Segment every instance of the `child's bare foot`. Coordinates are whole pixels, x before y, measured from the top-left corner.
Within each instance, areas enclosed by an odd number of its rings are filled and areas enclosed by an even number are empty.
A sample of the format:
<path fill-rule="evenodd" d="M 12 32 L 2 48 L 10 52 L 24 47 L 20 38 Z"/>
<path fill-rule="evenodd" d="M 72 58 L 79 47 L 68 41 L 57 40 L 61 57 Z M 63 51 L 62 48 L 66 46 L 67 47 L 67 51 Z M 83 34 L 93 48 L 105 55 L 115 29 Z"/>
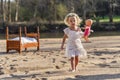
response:
<path fill-rule="evenodd" d="M 70 72 L 75 72 L 77 70 L 73 69 L 69 69 Z"/>
<path fill-rule="evenodd" d="M 91 43 L 91 41 L 86 41 L 86 43 Z"/>
<path fill-rule="evenodd" d="M 74 69 L 70 72 L 75 72 L 77 70 Z"/>

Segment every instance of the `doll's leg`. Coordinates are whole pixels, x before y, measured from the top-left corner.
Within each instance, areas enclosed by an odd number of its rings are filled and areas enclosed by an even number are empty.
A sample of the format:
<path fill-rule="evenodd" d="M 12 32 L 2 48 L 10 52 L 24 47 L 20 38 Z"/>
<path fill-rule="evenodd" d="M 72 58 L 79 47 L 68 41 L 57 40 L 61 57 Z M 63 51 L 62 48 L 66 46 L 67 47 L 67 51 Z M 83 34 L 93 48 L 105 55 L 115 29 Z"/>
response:
<path fill-rule="evenodd" d="M 90 42 L 88 38 L 88 36 L 84 36 L 84 39 L 87 41 L 85 42 Z"/>

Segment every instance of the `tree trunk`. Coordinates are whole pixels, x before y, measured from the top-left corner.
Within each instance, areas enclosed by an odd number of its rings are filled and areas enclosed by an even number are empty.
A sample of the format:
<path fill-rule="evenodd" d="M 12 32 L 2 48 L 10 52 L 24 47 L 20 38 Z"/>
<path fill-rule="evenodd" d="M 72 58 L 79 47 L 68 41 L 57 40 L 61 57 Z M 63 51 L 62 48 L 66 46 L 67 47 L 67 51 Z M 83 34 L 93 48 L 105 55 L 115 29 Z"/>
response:
<path fill-rule="evenodd" d="M 35 19 L 37 15 L 37 5 L 35 6 L 35 10 L 33 16 Z"/>
<path fill-rule="evenodd" d="M 57 20 L 57 16 L 56 7 L 56 0 L 53 0 L 53 6 L 52 4 L 53 8 L 54 20 L 55 22 Z"/>
<path fill-rule="evenodd" d="M 85 21 L 86 17 L 86 0 L 84 0 L 83 9 L 83 23 Z"/>
<path fill-rule="evenodd" d="M 71 11 L 69 12 L 75 12 L 73 0 L 69 1 L 71 2 Z"/>
<path fill-rule="evenodd" d="M 11 22 L 11 4 L 10 0 L 8 0 L 8 22 Z"/>
<path fill-rule="evenodd" d="M 6 17 L 7 19 L 6 12 L 6 8 L 7 4 L 6 6 L 6 0 L 4 0 L 4 4 L 3 13 L 3 17 L 5 23 L 6 21 Z"/>
<path fill-rule="evenodd" d="M 16 2 L 16 8 L 15 19 L 16 23 L 18 21 L 19 9 L 19 0 L 15 0 Z"/>
<path fill-rule="evenodd" d="M 110 5 L 109 8 L 110 12 L 109 13 L 109 22 L 113 22 L 113 0 L 110 0 L 109 5 Z"/>
<path fill-rule="evenodd" d="M 34 5 L 34 12 L 33 17 L 35 20 L 37 16 L 38 8 L 39 0 L 35 0 L 33 1 Z"/>
<path fill-rule="evenodd" d="M 1 0 L 1 9 L 2 21 L 4 21 L 3 14 L 4 13 L 3 10 L 4 9 L 3 4 L 3 0 Z"/>

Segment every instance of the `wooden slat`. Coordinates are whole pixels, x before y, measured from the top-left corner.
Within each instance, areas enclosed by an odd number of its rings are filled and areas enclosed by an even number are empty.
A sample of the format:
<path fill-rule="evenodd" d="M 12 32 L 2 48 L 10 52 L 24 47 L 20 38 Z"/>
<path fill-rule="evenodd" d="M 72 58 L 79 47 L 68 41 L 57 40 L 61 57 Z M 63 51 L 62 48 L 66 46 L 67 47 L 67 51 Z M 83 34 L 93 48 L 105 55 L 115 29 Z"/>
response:
<path fill-rule="evenodd" d="M 27 32 L 26 37 L 31 37 L 35 38 L 39 35 L 36 33 L 28 33 Z"/>

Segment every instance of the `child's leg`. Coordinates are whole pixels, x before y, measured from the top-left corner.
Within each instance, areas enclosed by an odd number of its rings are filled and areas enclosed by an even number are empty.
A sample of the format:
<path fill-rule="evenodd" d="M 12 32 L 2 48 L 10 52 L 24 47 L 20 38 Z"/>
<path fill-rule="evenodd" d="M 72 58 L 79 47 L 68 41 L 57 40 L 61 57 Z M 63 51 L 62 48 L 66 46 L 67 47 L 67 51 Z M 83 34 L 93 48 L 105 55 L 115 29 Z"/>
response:
<path fill-rule="evenodd" d="M 71 67 L 73 71 L 75 69 L 74 62 L 74 57 L 71 57 Z"/>
<path fill-rule="evenodd" d="M 79 62 L 78 56 L 75 56 L 75 71 L 78 64 L 78 60 Z"/>

